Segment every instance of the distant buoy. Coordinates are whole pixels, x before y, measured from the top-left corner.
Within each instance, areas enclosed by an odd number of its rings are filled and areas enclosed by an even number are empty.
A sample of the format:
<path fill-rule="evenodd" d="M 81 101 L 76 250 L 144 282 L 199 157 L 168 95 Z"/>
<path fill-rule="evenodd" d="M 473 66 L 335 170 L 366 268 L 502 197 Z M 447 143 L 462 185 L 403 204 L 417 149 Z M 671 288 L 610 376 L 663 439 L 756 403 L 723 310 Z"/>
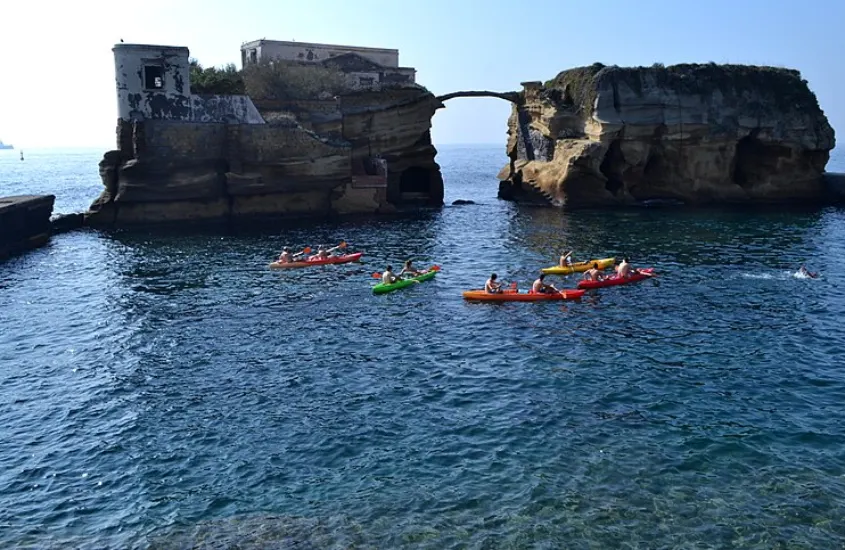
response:
<path fill-rule="evenodd" d="M 24 161 L 24 158 L 23 151 L 21 151 L 20 160 L 23 161 Z"/>

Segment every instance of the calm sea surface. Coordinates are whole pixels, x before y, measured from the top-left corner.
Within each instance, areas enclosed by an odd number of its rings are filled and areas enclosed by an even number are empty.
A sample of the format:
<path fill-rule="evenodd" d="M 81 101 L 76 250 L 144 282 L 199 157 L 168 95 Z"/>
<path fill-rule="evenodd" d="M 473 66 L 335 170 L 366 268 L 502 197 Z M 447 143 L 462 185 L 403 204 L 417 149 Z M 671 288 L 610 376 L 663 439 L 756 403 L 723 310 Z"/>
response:
<path fill-rule="evenodd" d="M 439 156 L 446 181 L 447 204 L 460 197 L 478 202 L 398 220 L 305 224 L 275 233 L 107 233 L 83 231 L 58 236 L 46 247 L 0 264 L 0 548 L 704 548 L 829 548 L 845 546 L 845 332 L 845 210 L 830 208 L 783 212 L 649 209 L 564 214 L 548 208 L 519 207 L 496 199 L 496 174 L 505 161 L 503 147 L 443 147 Z M 656 267 L 657 279 L 604 290 L 575 303 L 466 304 L 459 292 L 480 286 L 492 270 L 524 287 L 564 249 L 581 258 L 628 254 L 635 265 Z M 102 151 L 33 151 L 0 153 L 0 195 L 53 192 L 58 212 L 82 211 L 100 192 L 97 167 Z M 364 263 L 284 272 L 265 267 L 281 247 L 345 241 L 364 254 Z M 390 294 L 373 296 L 371 273 L 409 257 L 443 267 L 436 280 Z M 823 274 L 817 281 L 796 277 L 800 263 Z M 574 287 L 574 279 L 555 278 L 559 286 Z M 841 153 L 829 168 L 845 170 Z"/>

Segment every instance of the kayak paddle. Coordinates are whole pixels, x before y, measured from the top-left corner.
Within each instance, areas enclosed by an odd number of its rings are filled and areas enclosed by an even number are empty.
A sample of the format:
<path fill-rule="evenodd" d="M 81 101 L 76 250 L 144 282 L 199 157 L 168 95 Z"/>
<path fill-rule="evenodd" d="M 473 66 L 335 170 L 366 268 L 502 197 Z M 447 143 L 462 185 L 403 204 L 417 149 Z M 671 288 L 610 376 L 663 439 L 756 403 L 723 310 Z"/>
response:
<path fill-rule="evenodd" d="M 301 256 L 307 254 L 311 252 L 311 247 L 305 247 L 302 251 L 293 255 L 292 258 L 297 258 L 295 257 Z"/>

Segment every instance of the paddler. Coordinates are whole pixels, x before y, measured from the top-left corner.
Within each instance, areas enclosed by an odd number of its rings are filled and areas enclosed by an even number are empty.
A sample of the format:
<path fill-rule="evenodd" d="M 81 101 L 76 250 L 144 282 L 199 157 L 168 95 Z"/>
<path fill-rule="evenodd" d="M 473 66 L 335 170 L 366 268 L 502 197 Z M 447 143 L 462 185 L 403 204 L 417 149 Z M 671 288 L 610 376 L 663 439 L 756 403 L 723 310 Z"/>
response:
<path fill-rule="evenodd" d="M 285 246 L 283 249 L 278 259 L 278 263 L 290 263 L 294 261 L 293 256 L 290 251 L 289 247 Z"/>
<path fill-rule="evenodd" d="M 406 261 L 405 260 L 403 268 L 399 274 L 399 278 L 403 275 L 407 274 L 412 277 L 418 276 L 423 274 L 425 272 L 416 270 L 412 265 L 412 260 L 410 259 Z"/>
<path fill-rule="evenodd" d="M 560 291 L 552 285 L 544 283 L 545 273 L 541 273 L 538 279 L 536 279 L 532 285 L 531 291 L 535 293 L 556 293 Z"/>
<path fill-rule="evenodd" d="M 497 282 L 497 273 L 492 273 L 489 279 L 485 283 L 485 288 L 484 286 L 486 292 L 492 294 L 502 293 L 502 283 Z"/>
<path fill-rule="evenodd" d="M 392 266 L 388 265 L 385 271 L 382 275 L 382 284 L 393 284 L 400 280 L 392 271 Z"/>
<path fill-rule="evenodd" d="M 574 251 L 570 251 L 560 257 L 559 264 L 560 267 L 566 267 L 571 266 L 573 262 L 571 257 Z"/>
<path fill-rule="evenodd" d="M 318 250 L 316 254 L 309 257 L 309 261 L 318 260 L 323 260 L 328 259 L 329 255 L 329 250 L 326 249 L 324 245 L 319 245 Z"/>
<path fill-rule="evenodd" d="M 584 280 L 593 281 L 600 281 L 604 278 L 600 271 L 598 263 L 596 261 L 591 269 L 587 270 L 584 274 Z"/>
<path fill-rule="evenodd" d="M 616 273 L 619 278 L 628 278 L 633 273 L 639 272 L 631 266 L 627 257 L 624 257 L 622 261 L 616 268 Z"/>

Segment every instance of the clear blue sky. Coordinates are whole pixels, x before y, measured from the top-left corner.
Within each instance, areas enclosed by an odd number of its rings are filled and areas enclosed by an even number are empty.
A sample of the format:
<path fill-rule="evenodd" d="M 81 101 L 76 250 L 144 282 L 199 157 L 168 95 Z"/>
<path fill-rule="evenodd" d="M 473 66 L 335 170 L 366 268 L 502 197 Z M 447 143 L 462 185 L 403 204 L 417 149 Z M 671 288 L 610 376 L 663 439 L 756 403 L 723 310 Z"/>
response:
<path fill-rule="evenodd" d="M 641 0 L 567 1 L 522 4 L 497 0 L 431 0 L 424 2 L 349 0 L 242 0 L 238 1 L 150 0 L 131 6 L 104 0 L 77 0 L 73 2 L 5 1 L 0 15 L 0 138 L 21 148 L 43 146 L 113 146 L 116 115 L 112 45 L 117 42 L 185 45 L 206 66 L 240 61 L 240 43 L 260 38 L 399 48 L 401 65 L 417 67 L 417 80 L 437 94 L 466 89 L 514 90 L 525 80 L 547 80 L 563 69 L 597 62 L 621 65 L 692 62 L 768 64 L 800 69 L 814 91 L 834 127 L 845 134 L 845 0 L 786 1 L 782 0 L 711 0 L 704 2 Z M 434 143 L 504 143 L 509 106 L 499 99 L 454 99 L 434 117 Z"/>

